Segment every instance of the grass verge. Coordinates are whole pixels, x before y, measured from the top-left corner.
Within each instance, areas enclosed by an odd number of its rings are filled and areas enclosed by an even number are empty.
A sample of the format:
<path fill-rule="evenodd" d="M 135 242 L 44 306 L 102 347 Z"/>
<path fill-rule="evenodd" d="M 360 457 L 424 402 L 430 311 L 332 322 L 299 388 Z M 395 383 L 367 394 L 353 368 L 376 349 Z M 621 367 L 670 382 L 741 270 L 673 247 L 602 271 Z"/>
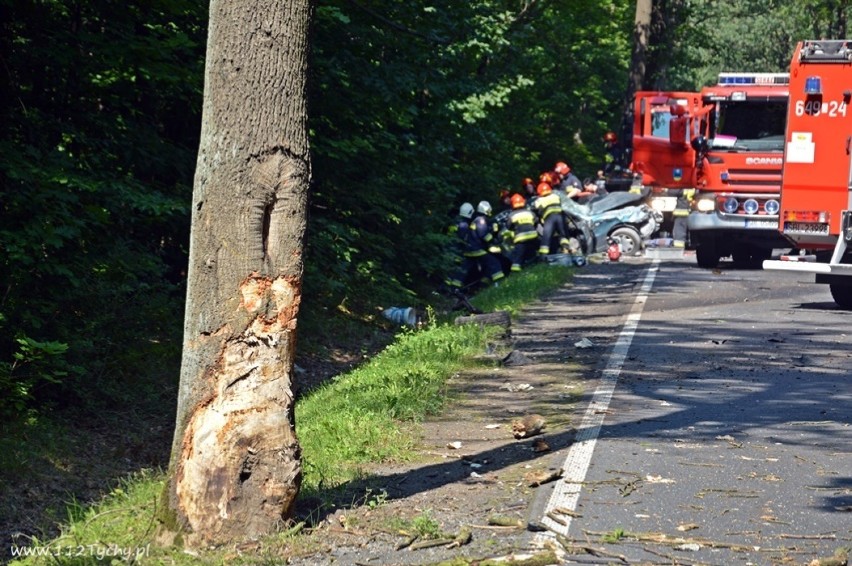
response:
<path fill-rule="evenodd" d="M 474 363 L 494 331 L 474 325 L 457 326 L 433 316 L 432 321 L 423 329 L 402 331 L 392 344 L 359 368 L 339 376 L 301 398 L 296 405 L 297 432 L 302 446 L 304 476 L 303 493 L 319 495 L 360 477 L 367 463 L 407 459 L 416 439 L 414 424 L 430 415 L 438 413 L 447 401 L 445 384 L 453 374 Z M 68 507 L 68 519 L 59 537 L 49 541 L 32 540 L 12 549 L 18 559 L 14 564 L 67 564 L 80 565 L 119 561 L 148 563 L 195 564 L 239 562 L 235 549 L 222 549 L 190 554 L 179 550 L 158 548 L 152 542 L 156 506 L 164 480 L 162 472 L 144 471 L 124 481 L 97 505 L 84 507 L 72 502 Z M 524 305 L 561 286 L 570 278 L 573 269 L 559 266 L 538 265 L 508 278 L 497 288 L 487 288 L 471 300 L 482 311 L 507 310 L 516 316 Z M 278 546 L 294 535 L 285 532 L 270 538 L 270 546 Z"/>

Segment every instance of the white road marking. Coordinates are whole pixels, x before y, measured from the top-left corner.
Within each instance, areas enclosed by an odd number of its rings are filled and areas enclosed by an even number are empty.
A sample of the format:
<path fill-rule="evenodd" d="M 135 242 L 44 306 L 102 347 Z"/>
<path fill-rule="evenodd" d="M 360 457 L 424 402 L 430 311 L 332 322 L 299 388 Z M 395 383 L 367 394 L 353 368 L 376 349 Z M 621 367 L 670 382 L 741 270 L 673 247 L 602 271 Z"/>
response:
<path fill-rule="evenodd" d="M 555 521 L 547 515 L 557 509 L 565 509 L 572 512 L 576 511 L 577 502 L 587 473 L 603 421 L 647 299 L 658 270 L 659 260 L 654 260 L 647 272 L 642 285 L 602 373 L 600 382 L 584 415 L 575 441 L 570 448 L 563 466 L 563 479 L 557 482 L 546 506 L 540 523 L 550 529 L 535 536 L 534 543 L 540 545 L 554 538 L 555 534 L 567 535 L 571 524 L 571 517 L 564 514 L 557 515 L 562 522 Z"/>

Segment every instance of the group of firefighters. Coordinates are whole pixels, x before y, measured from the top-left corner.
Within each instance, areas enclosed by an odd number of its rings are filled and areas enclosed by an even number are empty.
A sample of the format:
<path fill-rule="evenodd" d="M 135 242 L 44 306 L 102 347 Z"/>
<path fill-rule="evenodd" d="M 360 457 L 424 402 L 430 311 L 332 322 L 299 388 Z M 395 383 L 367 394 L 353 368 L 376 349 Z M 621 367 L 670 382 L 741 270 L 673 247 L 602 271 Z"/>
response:
<path fill-rule="evenodd" d="M 537 184 L 530 177 L 522 180 L 520 192 L 501 191 L 499 197 L 503 209 L 495 218 L 490 202 L 483 200 L 475 207 L 467 202 L 460 206 L 456 232 L 461 244 L 461 262 L 458 269 L 448 280 L 449 285 L 460 288 L 468 285 L 496 283 L 505 276 L 507 271 L 520 271 L 523 265 L 536 258 L 559 252 L 576 253 L 578 244 L 571 240 L 562 207 L 562 198 L 572 198 L 584 203 L 606 194 L 604 173 L 600 170 L 596 179 L 587 179 L 582 183 L 567 163 L 561 161 L 556 163 L 552 171 L 542 173 Z"/>
<path fill-rule="evenodd" d="M 621 169 L 625 158 L 615 133 L 610 130 L 603 135 L 604 155 L 603 163 L 595 178 L 581 181 L 565 161 L 555 163 L 553 170 L 542 173 L 537 184 L 530 177 L 522 180 L 520 192 L 501 191 L 499 197 L 503 210 L 494 218 L 491 204 L 484 200 L 475 207 L 467 201 L 460 206 L 459 217 L 455 229 L 461 245 L 461 262 L 457 270 L 446 282 L 452 287 L 461 288 L 471 285 L 496 283 L 509 272 L 521 270 L 523 265 L 533 260 L 560 251 L 576 254 L 578 246 L 570 237 L 561 202 L 562 198 L 574 199 L 580 202 L 589 202 L 606 195 L 606 176 Z"/>

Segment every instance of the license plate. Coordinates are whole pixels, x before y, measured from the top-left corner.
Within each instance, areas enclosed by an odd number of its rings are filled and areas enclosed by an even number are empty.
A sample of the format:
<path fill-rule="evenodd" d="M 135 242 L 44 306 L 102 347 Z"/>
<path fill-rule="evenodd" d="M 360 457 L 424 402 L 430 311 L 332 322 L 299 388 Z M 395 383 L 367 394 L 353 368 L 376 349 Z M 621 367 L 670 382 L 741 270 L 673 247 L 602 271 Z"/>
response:
<path fill-rule="evenodd" d="M 748 228 L 757 228 L 778 229 L 778 222 L 773 220 L 759 220 L 745 219 L 745 226 Z"/>
<path fill-rule="evenodd" d="M 805 234 L 812 234 L 829 235 L 829 225 L 825 223 L 790 222 L 785 222 L 784 227 L 784 233 Z"/>

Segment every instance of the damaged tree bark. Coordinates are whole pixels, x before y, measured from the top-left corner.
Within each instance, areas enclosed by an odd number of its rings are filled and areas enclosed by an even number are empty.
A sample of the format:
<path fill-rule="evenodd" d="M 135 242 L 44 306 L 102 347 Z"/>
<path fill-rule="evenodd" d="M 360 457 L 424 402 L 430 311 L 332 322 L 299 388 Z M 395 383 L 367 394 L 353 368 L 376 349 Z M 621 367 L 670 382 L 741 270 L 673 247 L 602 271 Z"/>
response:
<path fill-rule="evenodd" d="M 179 537 L 186 546 L 220 544 L 273 532 L 289 517 L 301 480 L 300 451 L 294 428 L 292 371 L 303 267 L 302 258 L 310 168 L 307 132 L 306 91 L 309 14 L 309 0 L 211 0 L 201 137 L 194 187 L 184 340 L 176 425 L 166 492 L 167 504 L 161 507 L 161 541 Z"/>

